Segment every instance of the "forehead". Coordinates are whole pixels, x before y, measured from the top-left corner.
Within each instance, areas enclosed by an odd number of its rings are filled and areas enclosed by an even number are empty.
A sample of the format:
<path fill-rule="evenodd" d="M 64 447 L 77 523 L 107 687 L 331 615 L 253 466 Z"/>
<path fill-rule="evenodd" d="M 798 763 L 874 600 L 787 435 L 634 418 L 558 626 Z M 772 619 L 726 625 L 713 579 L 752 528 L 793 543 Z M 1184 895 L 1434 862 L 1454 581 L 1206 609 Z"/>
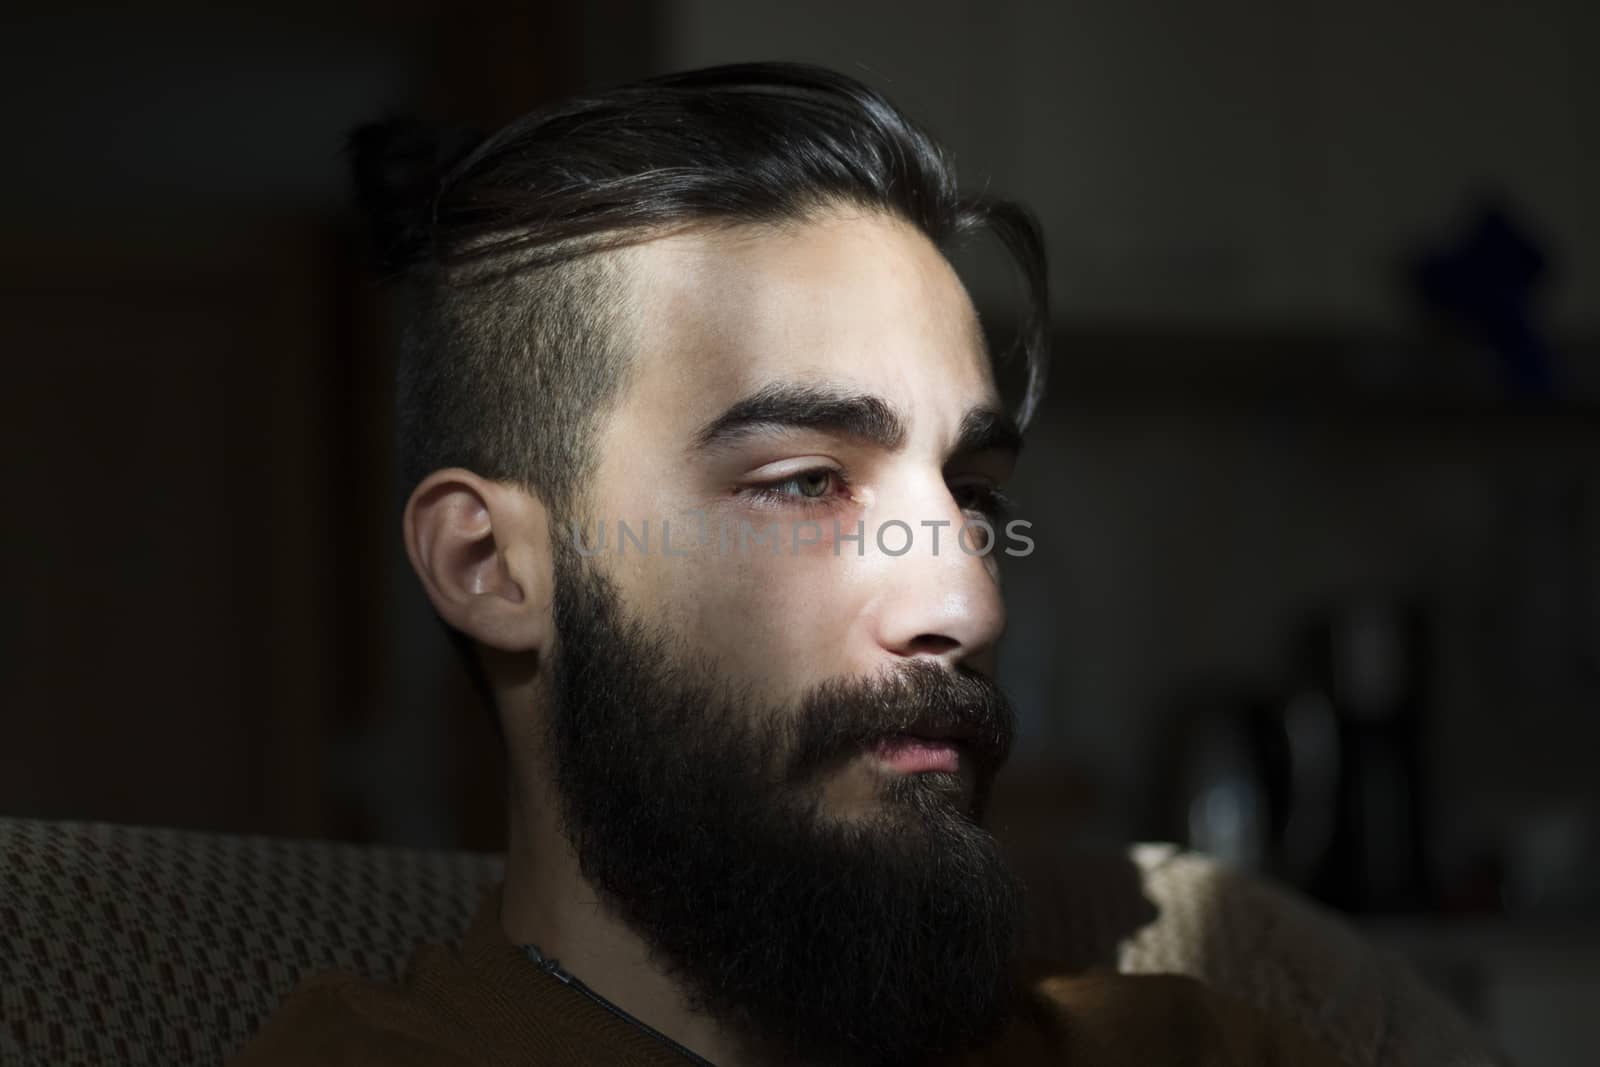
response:
<path fill-rule="evenodd" d="M 628 253 L 639 325 L 632 392 L 637 400 L 694 414 L 709 414 L 773 381 L 825 382 L 882 396 L 905 410 L 914 425 L 921 415 L 997 399 L 977 317 L 966 290 L 944 256 L 911 224 L 873 211 L 840 211 L 803 223 L 675 234 L 637 246 Z"/>

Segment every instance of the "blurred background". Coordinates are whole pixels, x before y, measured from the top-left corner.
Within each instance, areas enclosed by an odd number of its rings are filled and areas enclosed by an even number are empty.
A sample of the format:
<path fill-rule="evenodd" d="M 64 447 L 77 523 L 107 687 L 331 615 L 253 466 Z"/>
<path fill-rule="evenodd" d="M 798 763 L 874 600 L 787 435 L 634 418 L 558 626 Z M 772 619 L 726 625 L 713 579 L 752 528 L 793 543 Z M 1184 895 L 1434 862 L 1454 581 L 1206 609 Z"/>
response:
<path fill-rule="evenodd" d="M 995 809 L 1003 832 L 1031 843 L 1176 839 L 1304 889 L 1412 959 L 1528 1065 L 1593 1062 L 1600 1004 L 1600 196 L 1600 7 L 1582 0 L 1219 0 L 821 2 L 782 6 L 711 0 L 287 2 L 255 15 L 194 3 L 10 8 L 0 44 L 7 141 L 0 299 L 7 507 L 0 813 L 424 845 L 499 848 L 501 823 L 492 734 L 407 568 L 399 542 L 386 348 L 340 153 L 351 124 L 401 110 L 495 125 L 552 96 L 650 73 L 733 60 L 785 58 L 826 62 L 883 89 L 948 143 L 966 182 L 1026 200 L 1045 223 L 1053 261 L 1054 388 L 1027 450 L 1016 494 L 1038 549 L 1010 565 L 1004 679 L 1022 712 L 1023 740 Z M 1016 308 L 1005 273 L 979 251 L 962 264 L 997 334 Z"/>

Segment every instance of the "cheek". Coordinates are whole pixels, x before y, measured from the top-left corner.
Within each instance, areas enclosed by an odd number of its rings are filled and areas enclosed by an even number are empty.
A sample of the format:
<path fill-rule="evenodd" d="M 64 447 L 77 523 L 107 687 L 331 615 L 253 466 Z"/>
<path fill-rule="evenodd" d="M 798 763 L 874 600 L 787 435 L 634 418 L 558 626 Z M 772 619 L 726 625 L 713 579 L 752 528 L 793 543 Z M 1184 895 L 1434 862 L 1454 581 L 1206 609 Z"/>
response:
<path fill-rule="evenodd" d="M 671 618 L 682 637 L 712 656 L 731 680 L 750 681 L 770 699 L 789 700 L 800 690 L 844 671 L 849 644 L 862 604 L 852 585 L 850 560 L 835 558 L 827 545 L 802 546 L 797 554 L 787 543 L 774 555 L 769 548 L 752 546 L 742 553 L 731 541 L 724 552 L 713 546 L 682 558 L 659 561 L 672 565 L 663 571 L 662 597 L 672 605 Z"/>

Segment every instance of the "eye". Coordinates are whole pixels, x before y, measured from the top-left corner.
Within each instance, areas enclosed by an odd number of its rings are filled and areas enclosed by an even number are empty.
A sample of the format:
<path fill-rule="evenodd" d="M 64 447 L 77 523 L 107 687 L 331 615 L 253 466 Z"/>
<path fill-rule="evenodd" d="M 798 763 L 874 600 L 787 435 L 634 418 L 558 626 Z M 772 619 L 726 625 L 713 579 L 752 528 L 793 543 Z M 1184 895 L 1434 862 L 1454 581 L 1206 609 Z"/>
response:
<path fill-rule="evenodd" d="M 826 495 L 833 481 L 833 472 L 825 469 L 804 472 L 777 484 L 781 487 L 793 487 L 796 495 L 814 499 L 820 498 Z"/>
<path fill-rule="evenodd" d="M 757 498 L 781 504 L 808 506 L 822 506 L 848 488 L 842 473 L 830 468 L 817 468 L 799 472 L 778 481 L 754 487 L 750 490 Z"/>
<path fill-rule="evenodd" d="M 952 496 L 963 510 L 976 512 L 994 522 L 1003 521 L 1011 515 L 1013 504 L 1012 499 L 995 486 L 984 483 L 967 483 L 951 487 Z"/>

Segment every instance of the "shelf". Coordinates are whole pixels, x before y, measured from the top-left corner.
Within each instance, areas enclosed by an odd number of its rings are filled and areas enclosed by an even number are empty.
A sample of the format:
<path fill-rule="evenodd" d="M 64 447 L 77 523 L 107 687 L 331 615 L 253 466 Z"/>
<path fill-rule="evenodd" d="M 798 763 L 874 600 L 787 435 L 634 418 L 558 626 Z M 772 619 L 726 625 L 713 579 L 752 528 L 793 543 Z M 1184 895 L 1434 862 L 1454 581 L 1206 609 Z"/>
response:
<path fill-rule="evenodd" d="M 1377 943 L 1411 958 L 1443 964 L 1466 962 L 1503 969 L 1551 971 L 1576 969 L 1600 975 L 1600 916 L 1522 917 L 1473 916 L 1455 917 L 1433 916 L 1397 917 L 1359 917 L 1352 920 L 1363 933 Z"/>
<path fill-rule="evenodd" d="M 1515 397 L 1495 382 L 1490 357 L 1459 343 L 1352 333 L 1201 328 L 1191 330 L 1097 327 L 1062 329 L 1055 334 L 1051 376 L 1043 417 L 1073 423 L 1158 419 L 1269 426 L 1278 423 L 1309 432 L 1370 432 L 1437 437 L 1544 439 L 1600 446 L 1600 391 L 1587 385 L 1555 400 Z M 1587 342 L 1565 347 L 1574 382 L 1600 375 L 1599 343 Z"/>

